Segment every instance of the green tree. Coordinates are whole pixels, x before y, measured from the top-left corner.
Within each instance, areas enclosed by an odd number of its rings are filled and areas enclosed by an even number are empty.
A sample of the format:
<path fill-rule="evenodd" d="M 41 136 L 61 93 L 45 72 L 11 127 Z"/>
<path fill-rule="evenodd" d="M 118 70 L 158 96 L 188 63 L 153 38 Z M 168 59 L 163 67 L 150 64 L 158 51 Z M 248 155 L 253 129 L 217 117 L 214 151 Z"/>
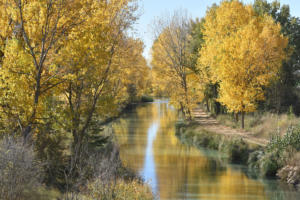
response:
<path fill-rule="evenodd" d="M 265 109 L 269 109 L 274 110 L 278 112 L 287 111 L 291 105 L 292 106 L 295 107 L 295 112 L 300 113 L 299 98 L 296 94 L 296 87 L 299 83 L 298 78 L 295 74 L 300 68 L 300 19 L 296 17 L 291 16 L 290 11 L 289 5 L 281 5 L 279 1 L 269 2 L 265 0 L 255 0 L 253 5 L 254 9 L 258 14 L 262 15 L 267 14 L 271 15 L 274 20 L 281 25 L 281 32 L 289 38 L 289 42 L 287 50 L 290 54 L 290 58 L 284 62 L 280 72 L 277 80 L 273 82 L 271 87 L 267 88 L 266 97 L 266 101 L 262 105 Z"/>

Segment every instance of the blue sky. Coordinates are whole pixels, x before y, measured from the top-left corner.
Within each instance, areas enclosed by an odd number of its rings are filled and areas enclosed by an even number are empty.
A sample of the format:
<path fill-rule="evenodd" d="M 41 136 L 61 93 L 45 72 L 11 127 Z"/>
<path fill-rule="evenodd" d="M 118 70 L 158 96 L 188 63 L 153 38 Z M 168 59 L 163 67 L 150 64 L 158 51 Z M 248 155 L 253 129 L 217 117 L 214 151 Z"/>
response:
<path fill-rule="evenodd" d="M 214 3 L 219 3 L 221 0 L 140 0 L 140 5 L 142 14 L 140 18 L 135 26 L 135 36 L 140 38 L 144 41 L 145 45 L 144 55 L 148 60 L 150 57 L 150 49 L 152 45 L 153 39 L 151 28 L 151 24 L 156 17 L 160 17 L 165 13 L 171 12 L 177 9 L 186 9 L 192 18 L 200 18 L 204 17 L 207 7 L 211 6 Z M 300 0 L 280 0 L 281 4 L 286 4 L 290 5 L 290 10 L 292 15 L 295 16 L 300 17 Z M 252 3 L 254 0 L 243 0 L 243 2 L 248 3 Z"/>

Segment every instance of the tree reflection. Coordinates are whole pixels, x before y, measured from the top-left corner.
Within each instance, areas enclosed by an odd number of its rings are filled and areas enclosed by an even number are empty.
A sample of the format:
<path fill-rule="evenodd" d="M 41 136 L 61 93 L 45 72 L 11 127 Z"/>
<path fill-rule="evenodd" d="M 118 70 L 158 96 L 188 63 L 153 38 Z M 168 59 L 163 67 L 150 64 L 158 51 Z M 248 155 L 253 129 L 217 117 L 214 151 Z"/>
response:
<path fill-rule="evenodd" d="M 146 179 L 159 194 L 160 199 L 216 199 L 220 200 L 249 199 L 274 199 L 274 191 L 281 191 L 276 188 L 267 187 L 263 182 L 250 178 L 238 167 L 233 167 L 229 166 L 218 158 L 218 153 L 212 151 L 195 149 L 182 144 L 178 140 L 175 135 L 175 124 L 178 119 L 177 111 L 175 110 L 165 102 L 154 102 L 156 103 L 146 104 L 138 107 L 129 113 L 113 125 L 121 151 L 121 157 L 124 163 L 129 167 L 142 174 Z M 287 195 L 283 190 L 280 194 Z M 293 194 L 288 193 L 289 197 Z M 293 197 L 291 199 L 298 199 Z"/>

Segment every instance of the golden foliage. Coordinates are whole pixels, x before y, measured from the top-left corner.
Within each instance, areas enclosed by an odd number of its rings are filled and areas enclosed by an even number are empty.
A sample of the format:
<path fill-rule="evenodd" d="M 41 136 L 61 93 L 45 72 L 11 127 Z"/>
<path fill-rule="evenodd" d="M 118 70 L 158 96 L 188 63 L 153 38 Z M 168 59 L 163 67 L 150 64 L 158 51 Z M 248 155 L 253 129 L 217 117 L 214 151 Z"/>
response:
<path fill-rule="evenodd" d="M 279 24 L 276 24 L 270 16 L 258 16 L 250 5 L 246 6 L 242 3 L 238 1 L 223 1 L 219 7 L 210 10 L 205 19 L 204 29 L 205 41 L 205 46 L 200 52 L 200 57 L 198 61 L 198 65 L 199 69 L 208 68 L 211 82 L 219 83 L 220 87 L 218 100 L 232 112 L 251 112 L 256 110 L 257 102 L 264 99 L 264 88 L 268 86 L 271 81 L 275 79 L 283 61 L 287 56 L 285 49 L 289 40 L 281 34 L 281 28 Z"/>
<path fill-rule="evenodd" d="M 198 75 L 197 77 L 191 68 L 190 61 L 192 56 L 189 44 L 191 38 L 189 34 L 190 29 L 190 25 L 184 17 L 175 13 L 169 24 L 163 28 L 153 45 L 152 50 L 152 62 L 151 62 L 153 74 L 154 86 L 154 90 L 162 91 L 170 97 L 170 101 L 177 109 L 181 109 L 186 116 L 190 118 L 191 116 L 191 111 L 202 98 L 202 88 L 199 82 Z"/>
<path fill-rule="evenodd" d="M 0 0 L 0 7 L 0 41 L 0 50 L 3 55 L 0 61 L 1 66 L 0 73 L 0 115 L 2 130 L 6 131 L 17 130 L 26 135 L 30 133 L 39 124 L 43 124 L 55 115 L 55 120 L 60 121 L 64 129 L 76 134 L 84 134 L 91 122 L 94 116 L 104 118 L 110 117 L 120 110 L 120 105 L 127 104 L 131 97 L 137 98 L 146 92 L 150 77 L 150 71 L 142 55 L 143 45 L 141 41 L 127 37 L 126 32 L 137 19 L 136 11 L 138 7 L 135 0 L 113 0 L 109 1 L 77 0 L 64 0 L 60 1 L 46 0 L 39 1 L 35 0 L 24 1 Z M 130 93 L 129 87 L 134 88 L 134 94 Z"/>

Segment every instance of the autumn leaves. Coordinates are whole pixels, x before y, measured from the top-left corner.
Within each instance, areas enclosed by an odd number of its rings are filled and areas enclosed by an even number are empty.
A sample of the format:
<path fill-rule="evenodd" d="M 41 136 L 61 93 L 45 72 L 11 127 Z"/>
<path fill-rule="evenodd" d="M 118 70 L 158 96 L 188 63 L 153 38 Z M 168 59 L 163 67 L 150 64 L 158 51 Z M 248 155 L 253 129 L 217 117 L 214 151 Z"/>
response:
<path fill-rule="evenodd" d="M 211 74 L 211 81 L 219 83 L 220 88 L 219 101 L 228 108 L 229 111 L 236 113 L 252 112 L 256 110 L 257 102 L 264 99 L 264 93 L 263 88 L 268 86 L 271 80 L 275 78 L 286 56 L 285 48 L 287 47 L 288 39 L 281 34 L 281 29 L 280 25 L 276 24 L 270 16 L 266 15 L 260 16 L 256 14 L 251 6 L 246 6 L 237 1 L 228 2 L 224 1 L 218 8 L 210 10 L 206 18 L 204 26 L 205 44 L 200 52 L 200 56 L 198 63 L 198 68 L 208 66 Z"/>
<path fill-rule="evenodd" d="M 86 136 L 93 121 L 113 116 L 125 105 L 134 98 L 139 98 L 146 90 L 146 80 L 149 76 L 149 69 L 142 55 L 143 49 L 143 43 L 137 39 L 129 37 L 127 33 L 137 19 L 137 3 L 133 0 L 113 0 L 109 1 L 79 0 L 63 0 L 59 1 L 51 0 L 31 0 L 27 1 L 19 0 L 0 0 L 0 7 L 1 45 L 0 76 L 0 120 L 1 131 L 5 133 L 18 133 L 25 137 L 40 133 L 46 123 L 50 125 L 49 132 L 53 129 L 60 132 L 70 133 L 73 137 L 75 143 L 82 142 Z"/>
<path fill-rule="evenodd" d="M 199 23 L 202 28 L 203 42 L 199 47 L 196 70 L 192 70 L 189 66 L 182 66 L 186 70 L 185 75 L 191 77 L 191 73 L 195 74 L 199 80 L 198 85 L 192 84 L 190 89 L 194 91 L 193 95 L 202 96 L 196 93 L 204 93 L 204 88 L 212 84 L 217 84 L 219 88 L 217 101 L 224 105 L 230 112 L 239 113 L 252 112 L 256 110 L 258 101 L 264 100 L 264 88 L 268 87 L 271 81 L 275 79 L 283 61 L 287 58 L 287 53 L 286 48 L 288 44 L 288 39 L 281 34 L 281 29 L 280 25 L 275 23 L 271 16 L 265 15 L 258 15 L 251 5 L 245 5 L 238 1 L 224 1 L 218 6 L 214 6 L 208 10 L 206 17 Z M 166 68 L 174 69 L 176 65 L 164 62 Z M 162 63 L 154 57 L 153 65 L 157 67 Z M 191 56 L 193 51 L 187 51 L 185 58 L 189 59 L 188 52 Z M 158 40 L 158 42 L 163 41 L 163 33 Z M 155 55 L 157 46 L 155 43 L 153 50 Z M 186 40 L 189 40 L 190 35 L 186 34 Z M 175 71 L 172 75 L 176 76 Z M 201 88 L 196 91 L 195 88 Z M 190 106 L 186 103 L 185 106 Z"/>

